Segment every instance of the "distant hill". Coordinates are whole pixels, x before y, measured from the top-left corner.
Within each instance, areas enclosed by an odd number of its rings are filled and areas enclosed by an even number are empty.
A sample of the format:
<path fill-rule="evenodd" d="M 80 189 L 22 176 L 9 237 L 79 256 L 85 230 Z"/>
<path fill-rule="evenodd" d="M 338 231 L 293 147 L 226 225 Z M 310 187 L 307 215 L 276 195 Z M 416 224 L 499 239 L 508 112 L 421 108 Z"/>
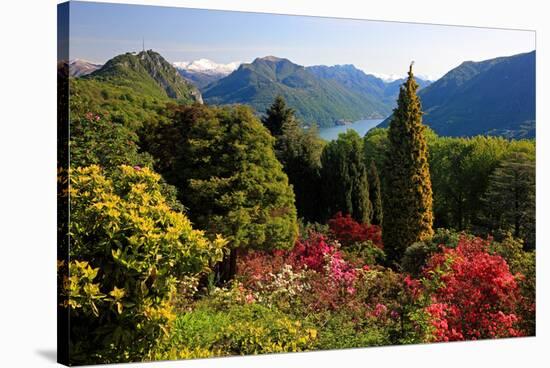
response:
<path fill-rule="evenodd" d="M 316 123 L 321 126 L 333 126 L 337 120 L 352 121 L 371 118 L 383 118 L 391 111 L 390 107 L 360 91 L 352 89 L 344 84 L 337 78 L 320 77 L 322 72 L 319 68 L 313 69 L 295 64 L 286 59 L 271 56 L 256 59 L 251 63 L 241 64 L 237 70 L 225 77 L 207 86 L 203 93 L 204 100 L 210 104 L 228 104 L 237 103 L 250 104 L 258 113 L 263 113 L 272 102 L 278 94 L 282 95 L 291 107 L 296 109 L 298 117 L 307 124 Z"/>
<path fill-rule="evenodd" d="M 99 64 L 92 63 L 88 61 L 80 59 L 74 59 L 69 62 L 69 75 L 72 77 L 78 77 L 86 75 L 91 73 L 100 68 L 102 66 Z"/>
<path fill-rule="evenodd" d="M 99 69 L 90 74 L 83 77 L 85 79 L 92 79 L 98 81 L 107 82 L 119 86 L 128 87 L 138 93 L 161 98 L 167 97 L 183 103 L 198 102 L 202 103 L 202 98 L 198 89 L 192 84 L 184 79 L 174 67 L 159 54 L 151 50 L 135 53 L 128 53 L 116 56 L 108 61 Z"/>
<path fill-rule="evenodd" d="M 439 80 L 419 92 L 424 113 L 423 122 L 440 135 L 451 136 L 470 136 L 482 134 L 503 136 L 511 138 L 535 138 L 535 51 L 532 52 L 478 62 L 467 61 L 449 72 Z M 379 126 L 386 126 L 390 123 L 388 119 Z"/>
<path fill-rule="evenodd" d="M 174 62 L 173 64 L 182 76 L 186 79 L 190 81 L 200 89 L 204 89 L 207 85 L 220 79 L 226 76 L 238 68 L 241 62 L 234 62 L 226 64 L 220 64 L 207 59 L 200 59 L 190 62 Z"/>

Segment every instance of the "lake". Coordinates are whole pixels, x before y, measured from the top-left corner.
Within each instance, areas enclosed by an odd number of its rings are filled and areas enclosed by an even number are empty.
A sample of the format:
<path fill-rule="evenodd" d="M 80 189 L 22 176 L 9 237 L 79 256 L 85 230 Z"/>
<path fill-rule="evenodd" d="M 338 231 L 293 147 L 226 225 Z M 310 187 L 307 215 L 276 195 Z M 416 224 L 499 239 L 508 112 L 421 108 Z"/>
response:
<path fill-rule="evenodd" d="M 375 127 L 385 119 L 368 119 L 366 120 L 360 120 L 348 125 L 342 125 L 326 128 L 320 128 L 319 133 L 320 137 L 328 141 L 336 139 L 340 133 L 345 133 L 349 129 L 353 129 L 362 137 L 371 129 Z"/>

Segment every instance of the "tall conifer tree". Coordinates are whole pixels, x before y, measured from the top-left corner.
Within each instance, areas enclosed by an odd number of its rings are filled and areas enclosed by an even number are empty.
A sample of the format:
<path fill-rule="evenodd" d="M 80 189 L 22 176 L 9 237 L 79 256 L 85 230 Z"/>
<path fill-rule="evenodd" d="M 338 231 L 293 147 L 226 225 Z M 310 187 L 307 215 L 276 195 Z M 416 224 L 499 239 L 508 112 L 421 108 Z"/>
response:
<path fill-rule="evenodd" d="M 371 223 L 375 225 L 381 225 L 383 218 L 382 200 L 381 187 L 380 180 L 377 168 L 373 159 L 371 161 L 368 173 L 369 189 L 369 197 L 372 204 L 372 219 Z"/>
<path fill-rule="evenodd" d="M 396 108 L 394 110 L 388 133 L 389 144 L 386 153 L 383 177 L 384 182 L 383 205 L 384 214 L 383 221 L 383 239 L 385 248 L 391 261 L 398 261 L 406 248 L 415 242 L 429 239 L 433 234 L 432 190 L 429 169 L 427 145 L 425 134 L 425 127 L 422 123 L 421 103 L 416 93 L 418 86 L 413 75 L 411 63 L 406 82 L 401 86 Z"/>

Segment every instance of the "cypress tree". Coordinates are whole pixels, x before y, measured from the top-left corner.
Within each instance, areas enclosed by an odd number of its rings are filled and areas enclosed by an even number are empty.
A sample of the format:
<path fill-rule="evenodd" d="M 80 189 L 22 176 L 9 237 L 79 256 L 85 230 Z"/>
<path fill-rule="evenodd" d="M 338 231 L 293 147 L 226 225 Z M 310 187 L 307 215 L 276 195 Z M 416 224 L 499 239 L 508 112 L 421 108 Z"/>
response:
<path fill-rule="evenodd" d="M 384 216 L 383 221 L 383 241 L 390 261 L 399 261 L 406 248 L 417 241 L 421 241 L 431 238 L 433 234 L 432 190 L 429 169 L 427 146 L 425 135 L 425 127 L 422 123 L 421 103 L 416 93 L 418 86 L 413 75 L 411 63 L 406 82 L 401 86 L 396 108 L 394 109 L 388 132 L 388 148 L 386 152 L 383 177 L 384 182 L 383 203 Z"/>
<path fill-rule="evenodd" d="M 372 219 L 371 223 L 375 225 L 382 225 L 383 215 L 382 202 L 381 187 L 380 180 L 377 168 L 373 159 L 371 161 L 368 173 L 369 189 L 369 198 L 372 205 Z"/>
<path fill-rule="evenodd" d="M 362 140 L 354 130 L 348 130 L 347 132 L 339 135 L 338 139 L 331 142 L 325 147 L 321 156 L 321 181 L 323 189 L 324 211 L 325 218 L 330 218 L 338 212 L 349 214 L 357 221 L 363 223 L 370 223 L 372 216 L 372 205 L 369 199 L 369 185 L 367 171 L 363 156 Z"/>
<path fill-rule="evenodd" d="M 268 129 L 274 137 L 279 137 L 282 133 L 282 129 L 284 124 L 291 119 L 294 119 L 295 110 L 289 107 L 288 107 L 284 99 L 280 94 L 275 99 L 273 103 L 266 111 L 266 115 L 262 118 L 262 122 Z"/>

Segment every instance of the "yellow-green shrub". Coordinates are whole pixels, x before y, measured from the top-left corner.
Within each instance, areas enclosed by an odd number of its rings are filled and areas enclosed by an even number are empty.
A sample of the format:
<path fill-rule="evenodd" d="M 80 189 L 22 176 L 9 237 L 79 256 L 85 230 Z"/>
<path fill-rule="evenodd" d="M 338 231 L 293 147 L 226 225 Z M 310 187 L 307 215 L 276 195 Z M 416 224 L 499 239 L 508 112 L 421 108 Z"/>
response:
<path fill-rule="evenodd" d="M 208 240 L 201 231 L 194 230 L 190 222 L 184 214 L 173 211 L 161 193 L 160 176 L 147 168 L 121 166 L 106 177 L 100 167 L 94 165 L 75 169 L 70 172 L 70 201 L 71 207 L 69 276 L 63 282 L 68 298 L 66 305 L 70 308 L 70 363 L 106 363 L 124 361 L 139 361 L 149 358 L 152 350 L 167 333 L 171 322 L 174 318 L 171 301 L 176 290 L 178 278 L 188 275 L 195 275 L 209 270 L 209 266 L 222 259 L 225 241 L 219 237 L 213 241 Z"/>
<path fill-rule="evenodd" d="M 204 302 L 191 312 L 180 315 L 175 322 L 169 346 L 171 351 L 183 349 L 189 351 L 210 351 L 214 355 L 240 355 L 304 351 L 312 348 L 317 337 L 317 330 L 309 327 L 305 322 L 295 320 L 275 308 L 269 308 L 256 303 L 244 304 L 234 304 L 222 310 Z"/>

